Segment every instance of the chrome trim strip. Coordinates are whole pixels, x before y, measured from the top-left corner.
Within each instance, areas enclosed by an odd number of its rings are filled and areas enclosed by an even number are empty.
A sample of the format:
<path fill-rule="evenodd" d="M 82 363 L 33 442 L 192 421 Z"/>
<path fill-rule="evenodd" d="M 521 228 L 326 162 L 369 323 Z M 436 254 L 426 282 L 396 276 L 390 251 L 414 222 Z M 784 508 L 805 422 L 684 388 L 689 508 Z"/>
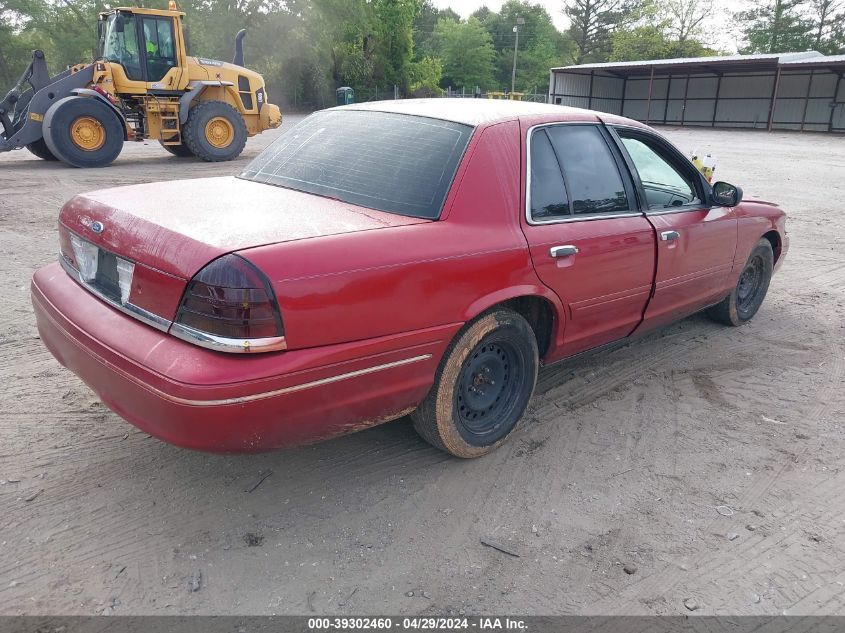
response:
<path fill-rule="evenodd" d="M 537 226 L 552 224 L 562 224 L 566 223 L 588 221 L 606 219 L 610 219 L 632 217 L 642 217 L 642 213 L 638 212 L 626 212 L 628 213 L 610 214 L 593 214 L 581 216 L 572 216 L 565 218 L 549 220 L 530 220 L 526 218 L 529 224 Z M 528 212 L 530 215 L 530 207 Z"/>
<path fill-rule="evenodd" d="M 175 403 L 193 406 L 215 406 L 237 404 L 283 395 L 330 384 L 344 380 L 358 377 L 430 359 L 432 354 L 425 354 L 417 356 L 353 371 L 289 387 L 261 393 L 231 398 L 212 400 L 199 400 L 182 398 L 165 393 L 145 383 L 143 385 L 165 398 Z"/>
<path fill-rule="evenodd" d="M 170 328 L 169 333 L 175 337 L 195 345 L 216 351 L 231 353 L 255 353 L 287 350 L 285 336 L 249 339 L 227 338 L 200 331 L 175 321 Z"/>
<path fill-rule="evenodd" d="M 532 135 L 536 129 L 541 128 L 565 125 L 592 125 L 597 127 L 602 125 L 602 121 L 560 121 L 543 123 L 532 126 L 526 131 L 526 159 L 525 214 L 526 221 L 529 225 L 536 226 L 607 219 L 614 219 L 630 217 L 642 217 L 643 213 L 639 211 L 632 211 L 610 214 L 585 214 L 581 216 L 570 216 L 546 220 L 536 220 L 532 218 L 530 201 L 531 183 L 530 156 Z M 620 172 L 620 177 L 624 182 L 624 177 Z"/>
<path fill-rule="evenodd" d="M 58 260 L 69 276 L 86 290 L 112 307 L 160 331 L 167 332 L 171 326 L 172 322 L 144 309 L 127 302 L 126 304 L 121 304 L 98 291 L 94 286 L 84 281 L 79 273 L 62 253 Z"/>

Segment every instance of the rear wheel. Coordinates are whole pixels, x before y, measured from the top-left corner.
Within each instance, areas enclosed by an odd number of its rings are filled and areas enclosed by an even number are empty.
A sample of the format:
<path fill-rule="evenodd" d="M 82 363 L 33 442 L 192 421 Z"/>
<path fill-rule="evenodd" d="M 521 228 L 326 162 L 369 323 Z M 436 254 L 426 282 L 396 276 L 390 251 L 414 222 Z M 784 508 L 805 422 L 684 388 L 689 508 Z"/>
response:
<path fill-rule="evenodd" d="M 715 321 L 732 326 L 738 326 L 747 322 L 757 313 L 767 293 L 773 270 L 773 252 L 771 244 L 767 239 L 763 238 L 756 244 L 749 257 L 734 289 L 723 301 L 709 309 L 706 313 Z"/>
<path fill-rule="evenodd" d="M 497 448 L 512 431 L 525 411 L 535 386 L 538 366 L 538 349 L 533 329 L 522 316 L 510 309 L 497 309 L 479 318 L 463 331 L 449 348 L 436 375 L 434 385 L 425 400 L 411 416 L 416 430 L 429 443 L 458 457 L 469 458 L 481 456 Z"/>
<path fill-rule="evenodd" d="M 58 159 L 48 148 L 43 138 L 41 138 L 27 145 L 26 148 L 37 157 L 49 161 L 57 161 Z"/>
<path fill-rule="evenodd" d="M 195 156 L 187 146 L 183 144 L 175 145 L 166 145 L 160 142 L 162 148 L 174 156 L 186 158 Z"/>
<path fill-rule="evenodd" d="M 60 160 L 75 167 L 99 167 L 107 165 L 114 161 L 122 150 L 124 139 L 124 129 L 119 117 L 105 104 L 96 99 L 76 96 L 60 99 L 47 110 L 42 127 L 46 146 L 53 155 Z"/>
<path fill-rule="evenodd" d="M 247 128 L 241 114 L 229 104 L 221 101 L 206 101 L 198 104 L 190 110 L 187 121 L 183 129 L 183 142 L 193 154 L 207 162 L 213 162 L 233 160 L 241 154 L 247 140 Z"/>

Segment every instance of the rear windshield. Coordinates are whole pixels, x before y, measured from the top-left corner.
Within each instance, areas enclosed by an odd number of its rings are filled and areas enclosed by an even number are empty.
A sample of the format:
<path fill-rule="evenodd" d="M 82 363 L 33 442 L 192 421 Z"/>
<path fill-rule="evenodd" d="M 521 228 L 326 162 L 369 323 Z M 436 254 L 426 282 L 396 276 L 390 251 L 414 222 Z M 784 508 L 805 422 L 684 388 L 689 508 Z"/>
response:
<path fill-rule="evenodd" d="M 433 219 L 438 217 L 455 173 L 472 132 L 472 127 L 452 122 L 402 114 L 348 110 L 331 110 L 313 114 L 278 139 L 257 157 L 241 174 L 242 178 L 338 199 L 350 203 L 396 214 Z"/>

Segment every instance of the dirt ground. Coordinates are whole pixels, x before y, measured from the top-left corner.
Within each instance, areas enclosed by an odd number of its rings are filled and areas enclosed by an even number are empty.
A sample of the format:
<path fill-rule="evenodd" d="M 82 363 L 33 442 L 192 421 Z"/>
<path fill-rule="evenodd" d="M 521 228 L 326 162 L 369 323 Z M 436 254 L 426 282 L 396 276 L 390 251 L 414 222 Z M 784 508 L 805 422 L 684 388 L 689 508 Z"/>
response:
<path fill-rule="evenodd" d="M 74 193 L 107 186 L 236 173 L 276 135 L 252 139 L 238 163 L 210 165 L 171 157 L 155 144 L 127 146 L 115 165 L 103 170 L 78 170 L 40 161 L 23 150 L 0 157 L 0 480 L 0 613 L 5 614 L 480 614 L 688 614 L 685 601 L 707 614 L 844 614 L 845 606 L 845 231 L 845 139 L 823 135 L 666 129 L 665 133 L 685 151 L 711 151 L 718 159 L 717 177 L 742 185 L 747 193 L 780 202 L 790 214 L 791 251 L 759 315 L 745 327 L 729 330 L 698 315 L 623 347 L 543 370 L 527 418 L 506 446 L 483 460 L 455 460 L 420 441 L 406 419 L 308 448 L 251 456 L 216 456 L 176 449 L 137 430 L 103 407 L 84 385 L 55 361 L 38 340 L 29 295 L 31 272 L 57 257 L 57 208 Z M 499 541 L 520 555 L 516 558 L 481 544 L 480 539 Z"/>

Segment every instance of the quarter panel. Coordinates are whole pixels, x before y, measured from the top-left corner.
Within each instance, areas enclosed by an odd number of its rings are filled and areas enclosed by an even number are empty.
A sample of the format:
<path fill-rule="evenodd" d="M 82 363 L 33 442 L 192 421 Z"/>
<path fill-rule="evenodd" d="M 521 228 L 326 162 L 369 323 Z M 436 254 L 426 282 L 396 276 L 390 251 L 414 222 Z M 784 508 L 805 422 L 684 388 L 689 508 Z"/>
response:
<path fill-rule="evenodd" d="M 486 297 L 508 295 L 508 288 L 539 287 L 519 224 L 520 194 L 519 179 L 520 159 L 518 122 L 514 121 L 481 128 L 447 199 L 447 213 L 438 221 L 320 238 L 246 250 L 241 253 L 256 264 L 271 280 L 281 308 L 289 350 L 356 340 L 468 320 L 474 316 Z"/>

